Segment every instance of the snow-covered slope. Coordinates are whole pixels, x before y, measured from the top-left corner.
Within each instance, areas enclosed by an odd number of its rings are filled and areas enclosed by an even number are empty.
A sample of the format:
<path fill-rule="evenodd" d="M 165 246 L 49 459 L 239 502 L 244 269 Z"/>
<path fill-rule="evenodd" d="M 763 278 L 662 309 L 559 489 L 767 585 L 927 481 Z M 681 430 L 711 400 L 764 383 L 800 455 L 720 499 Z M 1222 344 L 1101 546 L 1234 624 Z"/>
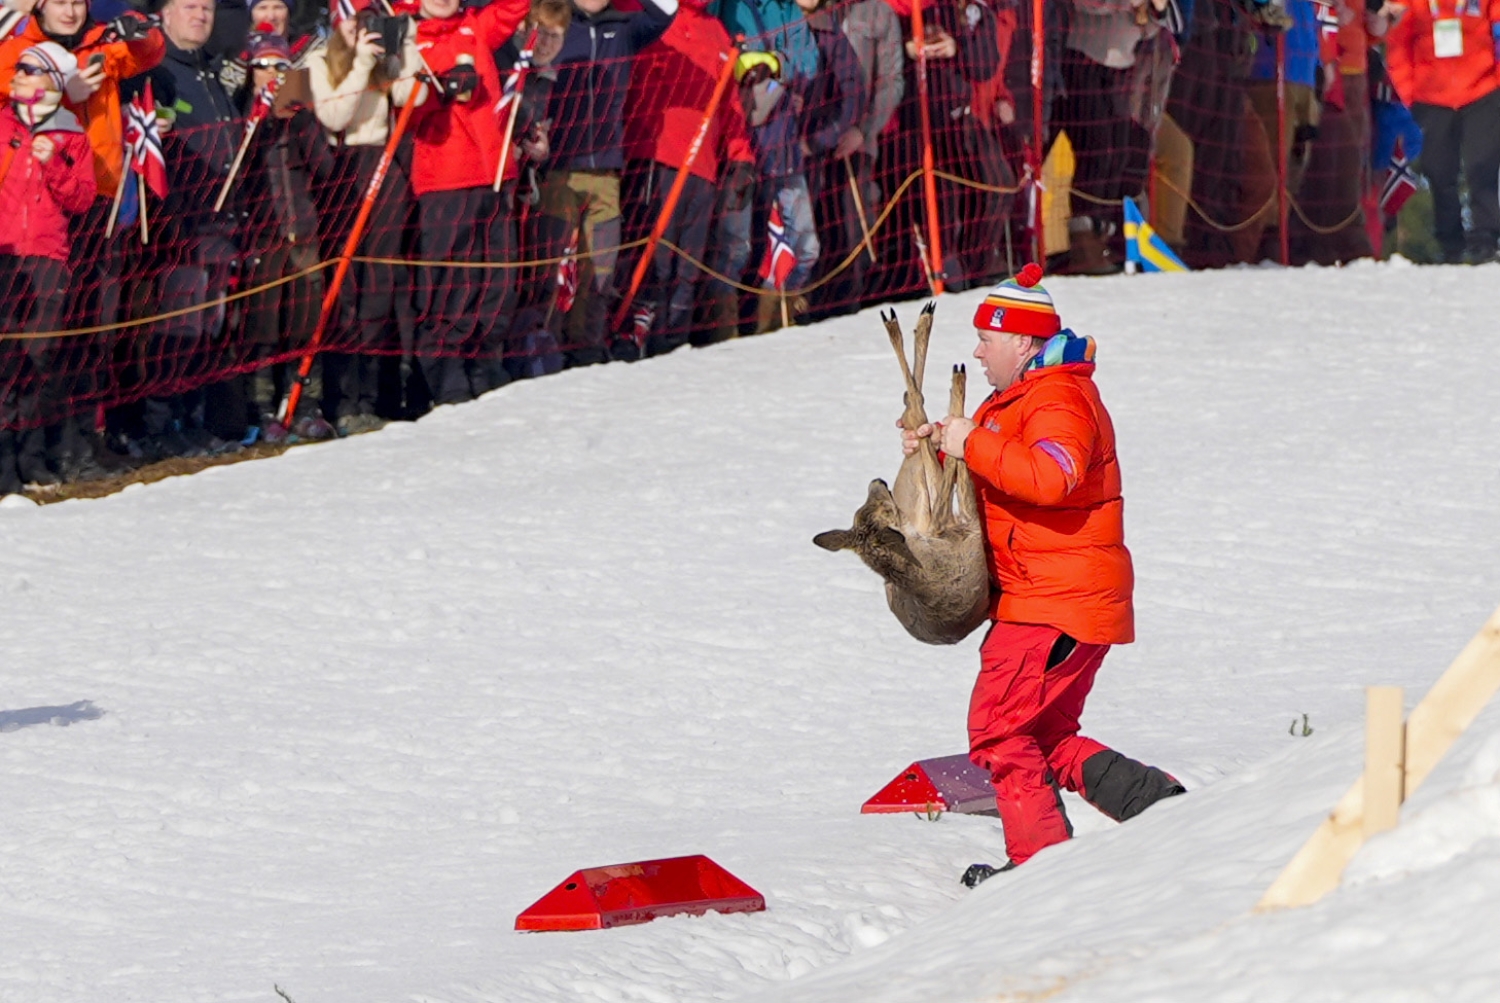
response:
<path fill-rule="evenodd" d="M 1118 828 L 1072 799 L 1078 839 L 969 894 L 955 880 L 966 864 L 1003 853 L 995 820 L 857 815 L 859 803 L 912 759 L 961 751 L 977 639 L 948 650 L 913 643 L 884 608 L 877 579 L 850 555 L 817 551 L 810 536 L 847 523 L 870 477 L 895 473 L 900 376 L 874 313 L 648 362 L 565 373 L 372 435 L 82 502 L 0 509 L 0 996 L 37 1003 L 274 1000 L 273 982 L 299 1002 L 435 1001 L 968 1000 L 1493 1000 L 1500 988 L 1492 931 L 1500 909 L 1500 711 L 1489 709 L 1408 806 L 1405 824 L 1364 849 L 1343 888 L 1313 909 L 1251 917 L 1249 907 L 1358 771 L 1364 685 L 1403 684 L 1414 702 L 1500 601 L 1500 372 L 1494 306 L 1500 268 L 1367 267 L 1048 281 L 1069 324 L 1100 339 L 1098 378 L 1119 430 L 1141 641 L 1111 653 L 1084 718 L 1088 733 L 1180 775 L 1194 791 Z M 766 893 L 765 914 L 675 919 L 591 934 L 515 934 L 514 915 L 577 867 L 701 851 Z M 930 389 L 969 349 L 971 293 L 942 300 Z M 1312 736 L 1287 734 L 1307 713 Z"/>

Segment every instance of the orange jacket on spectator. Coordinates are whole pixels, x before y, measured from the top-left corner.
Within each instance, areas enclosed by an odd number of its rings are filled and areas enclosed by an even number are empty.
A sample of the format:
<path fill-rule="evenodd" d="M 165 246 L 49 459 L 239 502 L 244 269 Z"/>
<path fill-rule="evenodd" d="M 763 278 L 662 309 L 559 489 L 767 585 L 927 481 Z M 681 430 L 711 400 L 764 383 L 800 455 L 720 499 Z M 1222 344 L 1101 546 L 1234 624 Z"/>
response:
<path fill-rule="evenodd" d="M 0 107 L 0 221 L 0 254 L 22 257 L 44 257 L 66 262 L 70 254 L 68 218 L 86 211 L 97 194 L 88 141 L 73 113 L 60 107 L 37 132 L 53 142 L 54 152 L 45 164 L 38 161 L 32 151 L 33 132 L 21 122 L 8 102 Z"/>
<path fill-rule="evenodd" d="M 145 72 L 160 63 L 166 51 L 164 37 L 159 29 L 150 31 L 144 38 L 134 42 L 101 42 L 106 26 L 94 24 L 86 29 L 79 44 L 71 50 L 81 67 L 86 66 L 94 54 L 103 53 L 105 78 L 99 89 L 80 104 L 65 98 L 63 106 L 75 114 L 86 134 L 93 151 L 93 169 L 99 193 L 112 197 L 119 184 L 123 168 L 123 125 L 119 87 L 121 81 Z M 32 17 L 22 32 L 0 44 L 0 98 L 8 98 L 16 62 L 25 50 L 50 38 L 41 29 L 38 18 Z"/>
<path fill-rule="evenodd" d="M 1470 9 L 1469 0 L 1434 0 L 1437 10 L 1436 20 L 1458 19 L 1462 32 L 1462 54 L 1439 59 L 1434 52 L 1434 17 L 1431 4 L 1424 2 L 1413 2 L 1386 35 L 1388 76 L 1406 104 L 1421 103 L 1457 109 L 1471 103 L 1500 88 L 1500 71 L 1497 66 L 1492 23 L 1500 23 L 1500 0 L 1480 0 L 1473 16 L 1463 13 Z"/>
<path fill-rule="evenodd" d="M 509 40 L 529 11 L 529 0 L 495 0 L 484 8 L 462 10 L 452 17 L 440 19 L 424 18 L 417 22 L 417 47 L 433 73 L 441 75 L 458 64 L 462 55 L 472 61 L 480 82 L 467 101 L 444 101 L 434 94 L 428 97 L 414 114 L 414 148 L 411 181 L 416 195 L 489 186 L 494 182 L 503 140 L 503 118 L 494 111 L 501 94 L 501 80 L 492 54 Z"/>
<path fill-rule="evenodd" d="M 1002 590 L 992 616 L 1001 621 L 1052 626 L 1085 643 L 1124 644 L 1133 641 L 1133 569 L 1123 536 L 1123 502 L 1113 426 L 1092 379 L 1093 362 L 1074 362 L 1028 370 L 1014 385 L 989 397 L 978 409 L 964 452 L 980 501 L 992 582 Z"/>
<path fill-rule="evenodd" d="M 724 65 L 722 55 L 730 49 L 729 33 L 717 19 L 706 14 L 704 0 L 683 0 L 671 25 L 661 37 L 641 50 L 633 67 L 626 103 L 624 149 L 627 159 L 651 160 L 681 169 Z M 714 184 L 718 178 L 721 155 L 729 161 L 755 162 L 743 108 L 731 90 L 726 92 L 690 172 Z"/>

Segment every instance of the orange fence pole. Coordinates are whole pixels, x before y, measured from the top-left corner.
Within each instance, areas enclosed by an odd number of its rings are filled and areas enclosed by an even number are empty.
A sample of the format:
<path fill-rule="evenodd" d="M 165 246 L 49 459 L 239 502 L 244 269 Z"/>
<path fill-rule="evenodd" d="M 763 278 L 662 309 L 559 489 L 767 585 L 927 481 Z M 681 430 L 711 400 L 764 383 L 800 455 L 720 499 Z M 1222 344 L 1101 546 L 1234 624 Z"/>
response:
<path fill-rule="evenodd" d="M 1278 31 L 1276 36 L 1277 52 L 1276 84 L 1277 118 L 1278 233 L 1280 262 L 1284 267 L 1290 264 L 1289 244 L 1289 169 L 1288 164 L 1289 146 L 1287 132 L 1286 99 L 1286 32 Z"/>
<path fill-rule="evenodd" d="M 1045 51 L 1044 0 L 1032 0 L 1032 48 L 1030 70 L 1032 93 L 1033 142 L 1032 212 L 1033 260 L 1040 264 L 1046 263 L 1045 226 L 1040 189 L 1045 146 L 1044 125 L 1044 55 Z"/>
<path fill-rule="evenodd" d="M 612 322 L 614 330 L 620 329 L 651 265 L 654 253 L 674 213 L 687 179 L 698 156 L 733 74 L 739 51 L 732 46 L 722 56 L 724 63 L 700 124 L 688 149 L 683 165 L 679 168 L 664 202 L 663 208 L 655 223 L 633 271 L 630 283 Z"/>
<path fill-rule="evenodd" d="M 934 294 L 943 293 L 942 251 L 930 113 L 928 102 L 927 63 L 925 52 L 925 31 L 921 9 L 923 0 L 915 0 L 912 9 L 913 42 L 917 52 L 917 65 L 916 78 L 923 150 L 922 161 L 924 199 L 929 240 L 929 260 L 925 265 Z"/>
<path fill-rule="evenodd" d="M 302 389 L 307 383 L 312 365 L 337 302 L 341 288 L 352 263 L 352 259 L 367 226 L 390 166 L 413 113 L 425 91 L 426 85 L 418 80 L 401 111 L 369 183 L 360 209 L 324 298 L 319 318 L 294 380 L 278 416 L 280 421 L 287 426 L 294 420 Z"/>

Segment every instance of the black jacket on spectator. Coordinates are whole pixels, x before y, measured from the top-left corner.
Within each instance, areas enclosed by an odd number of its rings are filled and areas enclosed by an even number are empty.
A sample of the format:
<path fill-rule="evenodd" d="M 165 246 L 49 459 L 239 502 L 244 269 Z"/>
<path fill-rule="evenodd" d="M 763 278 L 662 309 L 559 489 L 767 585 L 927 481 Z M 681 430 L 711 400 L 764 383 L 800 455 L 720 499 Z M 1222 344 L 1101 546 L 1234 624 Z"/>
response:
<path fill-rule="evenodd" d="M 155 102 L 159 108 L 171 108 L 176 116 L 172 128 L 163 138 L 169 190 L 164 217 L 190 234 L 208 229 L 224 231 L 236 217 L 236 195 L 233 191 L 222 215 L 228 219 L 216 219 L 212 208 L 239 145 L 243 132 L 238 110 L 218 79 L 218 62 L 203 49 L 191 51 L 180 49 L 168 38 L 166 55 L 161 63 L 146 75 L 152 84 Z"/>
<path fill-rule="evenodd" d="M 818 48 L 820 68 L 807 95 L 802 135 L 813 153 L 830 153 L 844 132 L 859 125 L 867 112 L 869 97 L 857 55 L 838 22 L 829 11 L 819 10 L 806 19 Z"/>
<path fill-rule="evenodd" d="M 999 69 L 995 14 L 984 0 L 970 0 L 963 7 L 948 3 L 937 3 L 923 9 L 926 34 L 930 37 L 938 27 L 953 37 L 957 45 L 957 52 L 954 58 L 927 60 L 927 88 L 934 128 L 941 128 L 944 119 L 958 119 L 967 115 L 972 91 L 970 84 L 992 79 Z M 902 129 L 916 129 L 918 115 L 916 78 L 917 60 L 908 58 L 905 68 L 905 99 L 902 105 Z M 902 19 L 904 40 L 911 40 L 911 21 Z"/>
<path fill-rule="evenodd" d="M 609 8 L 593 16 L 576 8 L 556 62 L 557 78 L 550 104 L 550 117 L 553 123 L 549 169 L 618 170 L 623 168 L 624 105 L 629 86 L 631 57 L 664 33 L 675 17 L 656 5 L 655 0 L 642 0 L 642 10 L 628 13 Z"/>

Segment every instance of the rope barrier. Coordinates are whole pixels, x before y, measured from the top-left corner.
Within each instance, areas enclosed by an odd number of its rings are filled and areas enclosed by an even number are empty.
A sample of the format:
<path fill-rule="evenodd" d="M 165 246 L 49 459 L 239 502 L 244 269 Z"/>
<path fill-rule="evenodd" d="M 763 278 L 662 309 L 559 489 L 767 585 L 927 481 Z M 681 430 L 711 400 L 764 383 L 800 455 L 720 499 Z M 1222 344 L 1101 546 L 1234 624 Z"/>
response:
<path fill-rule="evenodd" d="M 0 332 L 0 342 L 74 338 L 144 327 L 243 300 L 310 277 L 337 264 L 338 257 L 319 262 L 292 274 L 187 307 L 123 321 L 71 329 L 37 332 Z M 525 261 L 478 262 L 358 256 L 351 259 L 354 263 L 419 268 L 510 270 L 553 267 L 571 258 L 581 260 L 633 250 L 648 243 L 645 237 L 614 246 Z M 1274 192 L 1258 210 L 1239 223 L 1227 224 L 1214 219 L 1200 204 L 1167 177 L 1158 176 L 1157 182 L 1184 199 L 1186 203 L 1207 226 L 1224 234 L 1234 234 L 1256 223 L 1274 206 L 1277 197 Z M 663 239 L 660 244 L 711 278 L 737 291 L 759 295 L 769 291 L 765 286 L 747 284 L 718 271 L 671 242 Z M 850 250 L 835 267 L 805 287 L 779 292 L 786 297 L 806 296 L 820 289 L 849 269 L 864 251 L 863 242 Z M 899 202 L 922 176 L 921 170 L 913 170 L 892 193 L 879 215 L 869 225 L 872 239 L 885 226 Z M 949 182 L 980 191 L 1011 195 L 1024 191 L 1024 185 L 1006 186 L 988 184 L 938 170 L 934 176 Z M 1302 223 L 1315 233 L 1328 236 L 1353 225 L 1362 210 L 1358 207 L 1340 223 L 1327 228 L 1311 222 L 1295 198 L 1290 198 L 1291 206 Z M 1124 200 L 1096 198 L 1070 186 L 1062 193 L 1099 205 L 1119 206 Z"/>
<path fill-rule="evenodd" d="M 308 277 L 336 264 L 337 258 L 316 263 L 296 273 L 253 287 L 187 307 L 140 318 L 82 328 L 41 332 L 0 332 L 0 341 L 21 341 L 70 338 L 140 327 L 210 309 L 253 296 Z"/>

